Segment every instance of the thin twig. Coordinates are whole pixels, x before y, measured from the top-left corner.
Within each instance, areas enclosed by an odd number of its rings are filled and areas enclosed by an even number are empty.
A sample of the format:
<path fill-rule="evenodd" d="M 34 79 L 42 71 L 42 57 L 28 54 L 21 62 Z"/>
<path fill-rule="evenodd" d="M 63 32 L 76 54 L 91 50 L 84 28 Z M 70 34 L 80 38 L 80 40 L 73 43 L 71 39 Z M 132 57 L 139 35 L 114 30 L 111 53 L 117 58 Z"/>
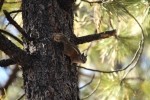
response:
<path fill-rule="evenodd" d="M 86 84 L 80 87 L 79 89 L 81 89 L 87 86 L 92 83 L 95 76 L 95 73 L 92 77 L 92 79 L 90 80 L 91 81 Z"/>
<path fill-rule="evenodd" d="M 21 100 L 25 95 L 25 93 L 23 94 L 17 99 L 15 100 Z"/>
<path fill-rule="evenodd" d="M 88 47 L 84 50 L 83 51 L 85 55 L 86 56 L 87 56 L 88 52 L 91 47 L 93 42 L 91 42 Z"/>
<path fill-rule="evenodd" d="M 102 73 L 113 73 L 126 70 L 128 67 L 127 65 L 125 68 L 117 70 L 111 71 L 105 71 L 93 69 L 87 68 L 80 66 L 76 66 L 79 68 L 85 69 L 90 71 Z"/>
<path fill-rule="evenodd" d="M 17 12 L 12 18 L 14 21 L 15 17 L 19 14 Z M 9 21 L 8 24 L 3 28 L 6 29 L 10 23 Z"/>
<path fill-rule="evenodd" d="M 99 79 L 98 83 L 94 90 L 88 95 L 82 98 L 81 99 L 81 100 L 89 98 L 89 97 L 95 93 L 99 86 L 101 82 L 101 79 Z"/>
<path fill-rule="evenodd" d="M 129 80 L 134 81 L 132 80 L 144 81 L 146 79 L 139 77 L 131 77 L 123 79 L 126 81 Z"/>
<path fill-rule="evenodd" d="M 28 40 L 30 41 L 31 39 L 27 33 L 17 24 L 6 10 L 3 11 L 7 19 L 10 23 L 16 27 L 17 30 L 18 28 L 18 32 L 19 30 L 22 35 L 24 37 Z"/>
<path fill-rule="evenodd" d="M 125 74 L 121 80 L 120 84 L 122 84 L 122 83 L 126 77 L 129 73 L 130 72 L 134 69 L 142 53 L 142 48 L 141 50 L 142 44 L 140 41 L 140 46 L 139 44 L 140 47 L 138 51 L 137 49 L 138 53 L 137 51 L 135 58 L 134 56 L 134 61 L 132 62 L 132 66 L 126 74 L 125 72 Z M 131 67 L 131 64 L 130 65 Z"/>
<path fill-rule="evenodd" d="M 0 28 L 0 32 L 4 33 L 4 34 L 9 36 L 17 41 L 22 45 L 23 45 L 23 42 L 19 39 L 10 33 L 1 29 Z"/>
<path fill-rule="evenodd" d="M 22 12 L 22 10 L 18 9 L 20 10 L 14 10 L 10 12 L 9 13 L 9 14 Z"/>

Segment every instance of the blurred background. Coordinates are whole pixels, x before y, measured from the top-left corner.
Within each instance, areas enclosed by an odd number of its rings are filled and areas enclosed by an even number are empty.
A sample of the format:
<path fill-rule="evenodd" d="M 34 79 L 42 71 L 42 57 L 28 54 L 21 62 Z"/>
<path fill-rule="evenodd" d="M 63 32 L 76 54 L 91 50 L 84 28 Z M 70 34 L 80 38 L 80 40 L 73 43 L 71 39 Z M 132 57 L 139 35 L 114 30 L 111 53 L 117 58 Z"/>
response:
<path fill-rule="evenodd" d="M 87 55 L 87 62 L 84 64 L 78 66 L 80 66 L 92 69 L 104 71 L 112 71 L 122 69 L 128 66 L 126 69 L 112 73 L 102 73 L 88 70 L 84 69 L 79 69 L 79 81 L 80 95 L 81 99 L 92 100 L 150 100 L 150 44 L 149 46 L 150 40 L 150 9 L 149 11 L 150 4 L 150 0 L 88 0 L 76 0 L 76 6 L 72 9 L 74 9 L 74 32 L 78 37 L 93 34 L 95 34 L 115 29 L 117 30 L 116 36 L 113 36 L 109 38 L 103 39 L 80 45 L 79 46 L 80 51 Z M 5 68 L 4 69 L 2 65 L 0 68 L 0 99 L 9 100 L 15 100 L 24 94 L 22 73 L 21 66 L 16 65 L 12 65 Z M 21 39 L 21 35 L 15 28 L 15 27 L 8 22 L 3 13 L 3 9 L 9 11 L 9 12 L 19 10 L 21 7 L 21 0 L 5 0 L 0 13 L 0 28 L 7 31 Z M 11 15 L 18 24 L 22 27 L 22 21 L 21 12 L 10 13 Z M 6 35 L 9 39 L 19 47 L 24 48 L 17 41 L 10 37 Z M 0 60 L 10 58 L 1 51 L 0 52 Z M 141 39 L 143 34 L 142 30 L 144 30 L 144 37 L 145 35 L 144 44 L 144 49 L 140 44 Z M 141 55 L 140 52 L 136 53 L 139 48 L 143 48 L 143 52 Z M 130 63 L 133 59 L 134 61 L 131 65 Z M 141 30 L 140 24 L 143 28 Z"/>

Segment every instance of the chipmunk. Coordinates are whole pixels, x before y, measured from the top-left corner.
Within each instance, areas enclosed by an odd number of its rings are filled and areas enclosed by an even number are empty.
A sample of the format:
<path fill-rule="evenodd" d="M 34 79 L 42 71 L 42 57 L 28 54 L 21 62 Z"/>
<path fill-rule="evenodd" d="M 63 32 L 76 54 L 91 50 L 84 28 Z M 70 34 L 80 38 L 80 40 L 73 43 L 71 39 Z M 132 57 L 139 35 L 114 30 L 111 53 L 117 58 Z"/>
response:
<path fill-rule="evenodd" d="M 85 63 L 86 61 L 87 60 L 85 54 L 84 56 L 84 52 L 82 55 L 79 50 L 76 46 L 77 45 L 72 44 L 67 38 L 66 36 L 65 38 L 65 35 L 61 33 L 57 33 L 59 34 L 55 34 L 54 33 L 53 38 L 54 41 L 63 43 L 64 47 L 63 53 L 69 57 L 70 57 L 71 61 L 71 63 Z"/>

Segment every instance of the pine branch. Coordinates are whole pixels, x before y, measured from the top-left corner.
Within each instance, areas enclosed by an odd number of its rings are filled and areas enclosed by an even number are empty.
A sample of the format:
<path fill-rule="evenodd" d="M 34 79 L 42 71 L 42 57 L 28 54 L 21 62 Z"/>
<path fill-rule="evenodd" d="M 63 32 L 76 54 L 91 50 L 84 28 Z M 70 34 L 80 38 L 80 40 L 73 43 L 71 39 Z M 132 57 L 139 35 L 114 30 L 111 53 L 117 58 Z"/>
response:
<path fill-rule="evenodd" d="M 92 79 L 87 83 L 79 88 L 80 89 L 81 89 L 91 84 L 92 83 L 95 76 L 95 73 L 92 77 Z"/>
<path fill-rule="evenodd" d="M 23 42 L 19 39 L 10 33 L 1 29 L 0 28 L 0 32 L 1 32 L 9 36 L 17 41 L 22 45 L 23 45 Z"/>
<path fill-rule="evenodd" d="M 96 34 L 89 35 L 81 37 L 78 37 L 76 41 L 76 45 L 81 44 L 88 42 L 89 42 L 102 39 L 107 38 L 109 38 L 111 36 L 115 36 L 116 34 L 115 35 L 116 31 L 117 30 L 110 30 L 112 31 L 108 31 Z"/>
<path fill-rule="evenodd" d="M 0 60 L 0 67 L 6 67 L 10 65 L 16 64 L 16 62 L 11 59 L 2 59 L 4 60 Z"/>
<path fill-rule="evenodd" d="M 6 10 L 3 11 L 7 19 L 10 23 L 11 24 L 15 26 L 17 28 L 15 29 L 19 29 L 18 30 L 22 35 L 24 37 L 28 40 L 30 41 L 31 39 L 27 33 L 17 24 Z"/>
<path fill-rule="evenodd" d="M 30 62 L 32 61 L 30 56 L 24 51 L 18 47 L 9 40 L 4 36 L 1 34 L 0 35 L 0 50 L 1 50 L 6 54 L 13 60 L 17 63 L 21 65 L 30 65 L 31 63 Z"/>

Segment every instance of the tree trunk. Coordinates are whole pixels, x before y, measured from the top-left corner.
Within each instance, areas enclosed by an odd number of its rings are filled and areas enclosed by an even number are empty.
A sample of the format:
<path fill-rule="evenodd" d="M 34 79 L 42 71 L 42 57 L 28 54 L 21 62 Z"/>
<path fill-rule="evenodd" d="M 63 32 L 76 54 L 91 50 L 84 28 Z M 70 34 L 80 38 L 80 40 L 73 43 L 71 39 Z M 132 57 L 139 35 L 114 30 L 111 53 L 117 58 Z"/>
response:
<path fill-rule="evenodd" d="M 62 33 L 69 38 L 72 43 L 76 43 L 75 38 L 76 38 L 73 32 L 73 14 L 72 7 L 74 4 L 74 0 L 22 0 L 22 8 L 23 26 L 24 30 L 34 39 L 31 41 L 26 41 L 24 38 L 24 48 L 28 54 L 32 55 L 32 60 L 30 66 L 23 66 L 23 70 L 24 86 L 25 90 L 26 98 L 30 100 L 78 100 L 79 98 L 78 81 L 78 75 L 77 71 L 76 66 L 75 64 L 71 65 L 71 63 L 69 57 L 68 57 L 62 53 L 63 48 L 62 44 L 53 41 L 53 39 L 51 38 L 54 33 Z"/>

